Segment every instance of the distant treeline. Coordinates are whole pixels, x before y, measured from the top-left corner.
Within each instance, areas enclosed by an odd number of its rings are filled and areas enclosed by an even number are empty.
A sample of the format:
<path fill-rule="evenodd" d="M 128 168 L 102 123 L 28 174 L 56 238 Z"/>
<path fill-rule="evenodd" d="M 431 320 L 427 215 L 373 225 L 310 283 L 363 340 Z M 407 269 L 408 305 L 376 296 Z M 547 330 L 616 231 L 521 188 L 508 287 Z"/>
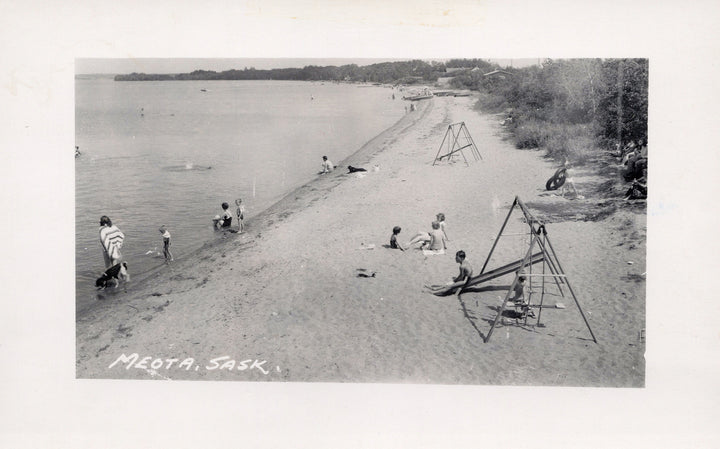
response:
<path fill-rule="evenodd" d="M 594 157 L 593 149 L 622 147 L 631 141 L 648 143 L 648 59 L 568 59 L 564 60 L 546 60 L 540 65 L 519 69 L 507 68 L 493 74 L 471 71 L 460 72 L 451 82 L 454 87 L 480 91 L 479 107 L 486 112 L 507 112 L 506 127 L 512 131 L 517 148 L 544 148 L 550 155 L 560 159 L 568 157 L 578 162 Z"/>
<path fill-rule="evenodd" d="M 340 66 L 308 66 L 301 68 L 291 68 L 259 70 L 253 67 L 219 72 L 202 70 L 181 74 L 151 74 L 135 73 L 115 76 L 116 81 L 217 80 L 282 80 L 356 82 L 392 84 L 433 84 L 441 77 L 451 77 L 451 87 L 478 91 L 480 96 L 479 106 L 487 112 L 507 112 L 509 120 L 505 122 L 514 137 L 518 148 L 545 148 L 551 156 L 559 158 L 569 157 L 578 161 L 592 157 L 592 148 L 624 145 L 631 141 L 647 141 L 648 103 L 648 59 L 584 59 L 544 60 L 541 64 L 524 68 L 502 67 L 482 59 L 452 59 L 445 62 L 415 60 L 379 63 L 363 66 L 352 64 Z"/>
<path fill-rule="evenodd" d="M 484 70 L 493 70 L 493 64 L 480 59 L 454 59 L 447 62 L 428 62 L 417 60 L 378 63 L 365 66 L 360 66 L 353 64 L 339 66 L 308 66 L 301 68 L 290 68 L 259 70 L 251 67 L 240 70 L 229 70 L 220 72 L 203 70 L 197 70 L 190 73 L 178 74 L 154 74 L 134 73 L 114 76 L 115 81 L 220 80 L 280 80 L 364 82 L 394 84 L 404 84 L 431 83 L 437 81 L 438 77 L 446 76 L 447 68 L 465 68 L 469 70 L 478 67 Z"/>

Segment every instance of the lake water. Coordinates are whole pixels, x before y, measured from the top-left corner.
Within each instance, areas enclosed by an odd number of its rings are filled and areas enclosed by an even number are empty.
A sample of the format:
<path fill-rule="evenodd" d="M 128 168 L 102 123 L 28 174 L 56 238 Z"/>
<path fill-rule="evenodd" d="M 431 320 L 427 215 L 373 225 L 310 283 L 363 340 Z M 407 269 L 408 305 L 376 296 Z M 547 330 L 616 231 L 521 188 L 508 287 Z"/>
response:
<path fill-rule="evenodd" d="M 235 210 L 234 199 L 243 198 L 247 218 L 259 213 L 291 191 L 317 176 L 323 154 L 336 164 L 404 116 L 406 103 L 392 98 L 393 90 L 379 86 L 281 81 L 209 81 L 117 82 L 108 77 L 77 77 L 76 82 L 76 142 L 82 154 L 75 160 L 76 190 L 76 286 L 78 311 L 91 305 L 95 298 L 94 280 L 105 269 L 98 234 L 100 216 L 107 214 L 126 236 L 122 253 L 133 276 L 142 275 L 163 264 L 164 259 L 154 251 L 162 252 L 162 238 L 157 228 L 165 224 L 172 235 L 172 252 L 176 259 L 193 252 L 215 236 L 210 220 L 222 211 L 220 205 L 225 201 Z"/>

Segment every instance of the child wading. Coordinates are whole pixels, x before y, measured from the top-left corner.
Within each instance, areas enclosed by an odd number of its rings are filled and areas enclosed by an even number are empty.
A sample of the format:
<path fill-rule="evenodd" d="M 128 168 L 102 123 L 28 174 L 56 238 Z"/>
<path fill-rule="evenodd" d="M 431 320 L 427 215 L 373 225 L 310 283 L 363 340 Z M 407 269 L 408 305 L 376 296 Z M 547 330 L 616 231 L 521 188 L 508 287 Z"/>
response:
<path fill-rule="evenodd" d="M 229 206 L 227 202 L 223 202 L 221 206 L 223 210 L 223 216 L 216 215 L 213 221 L 213 225 L 215 229 L 222 229 L 229 228 L 231 225 L 233 216 L 229 210 Z"/>
<path fill-rule="evenodd" d="M 170 250 L 171 239 L 171 235 L 165 226 L 159 227 L 159 231 L 162 235 L 163 239 L 163 250 L 165 259 L 165 263 L 168 263 L 174 260 Z"/>

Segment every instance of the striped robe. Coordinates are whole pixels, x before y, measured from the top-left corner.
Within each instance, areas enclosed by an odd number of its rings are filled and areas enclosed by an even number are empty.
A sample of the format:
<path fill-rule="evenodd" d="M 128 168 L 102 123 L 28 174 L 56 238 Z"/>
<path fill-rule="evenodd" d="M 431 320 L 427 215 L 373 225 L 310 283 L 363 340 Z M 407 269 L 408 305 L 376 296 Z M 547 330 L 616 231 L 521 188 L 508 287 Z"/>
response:
<path fill-rule="evenodd" d="M 122 247 L 124 239 L 124 234 L 114 225 L 112 226 L 104 226 L 100 228 L 100 238 L 106 257 L 106 263 L 108 258 L 113 262 L 118 261 L 122 258 L 120 251 Z"/>

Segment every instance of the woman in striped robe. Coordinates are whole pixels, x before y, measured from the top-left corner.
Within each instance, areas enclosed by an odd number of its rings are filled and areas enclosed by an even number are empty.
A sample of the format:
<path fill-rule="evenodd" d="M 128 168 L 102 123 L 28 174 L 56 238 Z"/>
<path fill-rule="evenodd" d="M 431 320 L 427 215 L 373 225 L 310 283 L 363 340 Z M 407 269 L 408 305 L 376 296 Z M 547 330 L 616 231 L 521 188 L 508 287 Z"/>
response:
<path fill-rule="evenodd" d="M 103 253 L 106 269 L 118 264 L 121 262 L 122 256 L 120 250 L 122 247 L 124 239 L 124 235 L 117 227 L 113 225 L 109 217 L 103 215 L 100 220 L 100 228 L 99 232 L 100 236 L 100 240 L 103 248 Z"/>

